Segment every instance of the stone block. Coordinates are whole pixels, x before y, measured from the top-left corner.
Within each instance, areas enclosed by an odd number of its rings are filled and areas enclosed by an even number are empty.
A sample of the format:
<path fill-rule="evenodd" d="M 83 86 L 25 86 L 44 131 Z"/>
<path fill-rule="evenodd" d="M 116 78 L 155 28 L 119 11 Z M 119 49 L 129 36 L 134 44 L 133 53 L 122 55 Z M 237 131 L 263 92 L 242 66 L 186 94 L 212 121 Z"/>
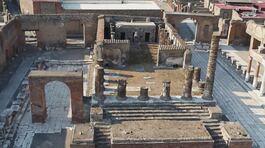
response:
<path fill-rule="evenodd" d="M 221 131 L 224 139 L 227 143 L 228 148 L 251 148 L 252 146 L 252 141 L 251 139 L 246 132 L 242 126 L 237 122 L 226 122 L 222 124 L 221 125 Z"/>
<path fill-rule="evenodd" d="M 222 114 L 223 116 L 222 111 L 218 106 L 213 106 L 215 107 L 208 107 L 209 115 L 210 113 L 210 118 L 213 119 L 221 120 L 222 118 Z"/>
<path fill-rule="evenodd" d="M 103 119 L 103 109 L 100 107 L 92 107 L 91 109 L 90 116 L 90 120 L 91 122 L 102 121 Z"/>

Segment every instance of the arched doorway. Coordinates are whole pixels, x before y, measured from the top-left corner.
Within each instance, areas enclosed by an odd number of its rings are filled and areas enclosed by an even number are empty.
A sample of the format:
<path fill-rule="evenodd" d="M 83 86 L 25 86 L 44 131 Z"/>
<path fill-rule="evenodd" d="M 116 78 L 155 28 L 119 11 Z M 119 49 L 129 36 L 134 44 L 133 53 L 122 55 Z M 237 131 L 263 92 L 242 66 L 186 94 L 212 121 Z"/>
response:
<path fill-rule="evenodd" d="M 31 104 L 31 109 L 32 119 L 32 123 L 39 122 L 43 123 L 46 122 L 47 116 L 47 103 L 55 103 L 53 99 L 48 96 L 51 95 L 58 95 L 62 97 L 70 96 L 66 99 L 60 100 L 59 97 L 54 99 L 65 103 L 60 105 L 66 105 L 68 101 L 72 103 L 71 104 L 72 116 L 72 122 L 78 123 L 83 122 L 84 118 L 83 113 L 83 76 L 82 72 L 67 72 L 59 71 L 61 72 L 53 71 L 31 71 L 29 75 L 29 92 Z M 53 84 L 54 80 L 56 83 L 61 82 L 58 84 L 54 85 L 54 87 L 48 86 Z M 47 98 L 52 101 L 46 102 L 46 96 L 44 96 L 48 94 Z M 55 113 L 57 115 L 56 111 L 58 108 L 54 107 Z M 61 90 L 68 90 L 69 93 L 66 92 Z M 54 94 L 51 92 L 55 91 L 57 92 Z M 67 113 L 67 107 L 66 110 Z M 61 93 L 58 92 L 63 92 Z"/>
<path fill-rule="evenodd" d="M 47 108 L 47 114 L 48 116 L 46 120 L 48 121 L 51 120 L 61 120 L 61 119 L 65 122 L 66 122 L 70 123 L 71 121 L 72 116 L 71 105 L 71 95 L 69 87 L 64 83 L 59 81 L 51 81 L 46 84 L 44 88 L 46 104 Z"/>
<path fill-rule="evenodd" d="M 191 42 L 193 43 L 195 41 L 197 32 L 197 25 L 196 20 L 194 20 L 190 18 L 187 18 L 183 20 L 182 19 L 181 23 L 178 24 L 176 29 L 177 29 L 178 32 L 182 39 L 186 41 L 187 42 Z"/>

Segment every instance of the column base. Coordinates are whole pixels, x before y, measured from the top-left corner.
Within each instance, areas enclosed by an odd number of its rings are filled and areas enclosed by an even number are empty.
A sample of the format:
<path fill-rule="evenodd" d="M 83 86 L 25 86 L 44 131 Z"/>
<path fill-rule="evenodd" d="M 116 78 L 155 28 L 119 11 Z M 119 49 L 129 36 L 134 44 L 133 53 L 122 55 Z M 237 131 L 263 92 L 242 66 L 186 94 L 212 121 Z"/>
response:
<path fill-rule="evenodd" d="M 149 98 L 148 96 L 146 97 L 140 96 L 139 95 L 138 100 L 142 101 L 146 101 L 150 99 Z"/>
<path fill-rule="evenodd" d="M 202 99 L 207 100 L 213 100 L 213 97 L 209 95 L 204 95 L 203 94 Z"/>
<path fill-rule="evenodd" d="M 124 101 L 128 98 L 126 97 L 122 97 L 116 96 L 116 99 L 120 101 Z"/>
<path fill-rule="evenodd" d="M 169 96 L 160 96 L 160 99 L 163 100 L 168 101 L 166 100 L 171 100 L 171 97 Z"/>
<path fill-rule="evenodd" d="M 183 96 L 180 98 L 187 101 L 191 101 L 192 100 L 192 96 L 186 97 L 187 96 Z"/>

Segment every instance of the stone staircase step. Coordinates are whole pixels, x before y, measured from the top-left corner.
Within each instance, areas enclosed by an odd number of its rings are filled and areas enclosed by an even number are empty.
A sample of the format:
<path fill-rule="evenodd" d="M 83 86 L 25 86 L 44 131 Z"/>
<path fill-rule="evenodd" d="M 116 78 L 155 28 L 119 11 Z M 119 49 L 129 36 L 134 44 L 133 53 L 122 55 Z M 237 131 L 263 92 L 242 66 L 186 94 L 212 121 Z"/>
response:
<path fill-rule="evenodd" d="M 159 107 L 155 106 L 141 106 L 137 107 L 123 106 L 115 106 L 117 107 L 113 106 L 115 107 L 104 107 L 105 110 L 111 109 L 112 110 L 139 110 L 150 109 L 165 110 L 175 110 L 179 109 L 177 110 L 186 109 L 186 110 L 190 109 L 194 110 L 195 109 L 202 110 L 206 109 L 205 110 L 207 109 L 200 106 L 163 106 Z"/>
<path fill-rule="evenodd" d="M 124 114 L 129 113 L 208 113 L 208 111 L 206 110 L 181 110 L 177 109 L 173 110 L 161 110 L 155 109 L 157 110 L 105 110 L 106 112 L 111 113 L 126 113 Z"/>
<path fill-rule="evenodd" d="M 150 117 L 157 117 L 161 116 L 168 117 L 177 117 L 175 116 L 181 117 L 186 116 L 186 117 L 190 116 L 188 117 L 197 116 L 209 116 L 209 113 L 199 113 L 201 114 L 195 113 L 157 113 L 159 114 L 155 113 L 131 113 L 127 114 L 121 113 L 120 114 L 116 113 L 114 114 L 109 114 L 113 117 L 143 117 L 141 116 Z"/>
<path fill-rule="evenodd" d="M 190 116 L 192 117 L 116 117 L 113 119 L 125 121 L 138 120 L 199 120 L 202 118 L 198 117 Z"/>

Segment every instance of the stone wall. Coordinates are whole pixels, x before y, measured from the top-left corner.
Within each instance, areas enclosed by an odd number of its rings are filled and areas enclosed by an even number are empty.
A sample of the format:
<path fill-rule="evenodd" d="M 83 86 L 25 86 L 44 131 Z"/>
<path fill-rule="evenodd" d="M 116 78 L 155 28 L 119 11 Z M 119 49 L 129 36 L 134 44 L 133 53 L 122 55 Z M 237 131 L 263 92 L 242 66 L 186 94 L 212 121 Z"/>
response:
<path fill-rule="evenodd" d="M 118 66 L 127 64 L 127 62 L 129 58 L 129 54 L 130 44 L 128 40 L 109 40 L 105 39 L 103 42 L 103 47 L 102 56 L 104 60 L 105 63 L 112 65 L 114 65 Z"/>
<path fill-rule="evenodd" d="M 211 36 L 214 31 L 218 30 L 218 16 L 211 15 L 211 14 L 193 13 L 184 13 L 170 12 L 166 12 L 165 15 L 166 21 L 171 24 L 171 25 L 176 27 L 184 20 L 188 18 L 190 18 L 194 20 L 196 20 L 197 26 L 196 38 L 196 42 L 203 42 L 210 43 L 211 39 Z"/>
<path fill-rule="evenodd" d="M 40 47 L 50 46 L 61 47 L 65 46 L 66 42 L 66 39 L 69 26 L 66 27 L 65 24 L 71 22 L 77 22 L 82 23 L 83 27 L 83 33 L 85 46 L 92 45 L 96 39 L 97 25 L 97 15 L 93 14 L 71 14 L 73 15 L 67 14 L 69 15 L 27 15 L 19 16 L 17 19 L 21 20 L 22 30 L 27 31 L 33 30 L 36 31 L 37 35 L 37 40 L 39 48 Z"/>
<path fill-rule="evenodd" d="M 168 65 L 172 64 L 173 65 L 177 65 L 181 66 L 183 61 L 183 56 L 186 49 L 175 45 L 159 45 L 158 54 L 158 63 L 160 64 L 164 64 Z"/>
<path fill-rule="evenodd" d="M 14 19 L 7 24 L 1 28 L 0 33 L 0 71 L 2 71 L 8 61 L 9 60 L 17 53 L 18 53 L 24 44 L 25 42 L 24 32 L 21 31 L 20 26 L 21 28 L 20 23 L 18 20 Z"/>
<path fill-rule="evenodd" d="M 61 1 L 57 0 L 52 0 L 54 1 L 48 0 L 46 0 L 41 1 L 33 1 L 33 13 L 36 14 L 56 14 L 61 13 L 63 12 L 63 8 L 61 6 Z"/>
<path fill-rule="evenodd" d="M 245 31 L 246 31 L 247 27 L 245 22 L 239 20 L 235 21 L 233 19 L 230 23 L 229 28 L 227 39 L 227 44 L 233 44 L 238 45 L 242 44 L 245 45 L 249 45 L 250 37 Z"/>
<path fill-rule="evenodd" d="M 68 87 L 70 91 L 71 97 L 72 122 L 82 122 L 84 121 L 83 108 L 83 79 L 82 72 L 61 72 L 41 71 L 32 71 L 29 75 L 29 82 L 30 100 L 31 104 L 32 122 L 45 122 L 45 121 L 47 117 L 47 110 L 45 94 L 45 85 L 50 82 L 55 81 L 59 81 L 65 83 Z"/>

